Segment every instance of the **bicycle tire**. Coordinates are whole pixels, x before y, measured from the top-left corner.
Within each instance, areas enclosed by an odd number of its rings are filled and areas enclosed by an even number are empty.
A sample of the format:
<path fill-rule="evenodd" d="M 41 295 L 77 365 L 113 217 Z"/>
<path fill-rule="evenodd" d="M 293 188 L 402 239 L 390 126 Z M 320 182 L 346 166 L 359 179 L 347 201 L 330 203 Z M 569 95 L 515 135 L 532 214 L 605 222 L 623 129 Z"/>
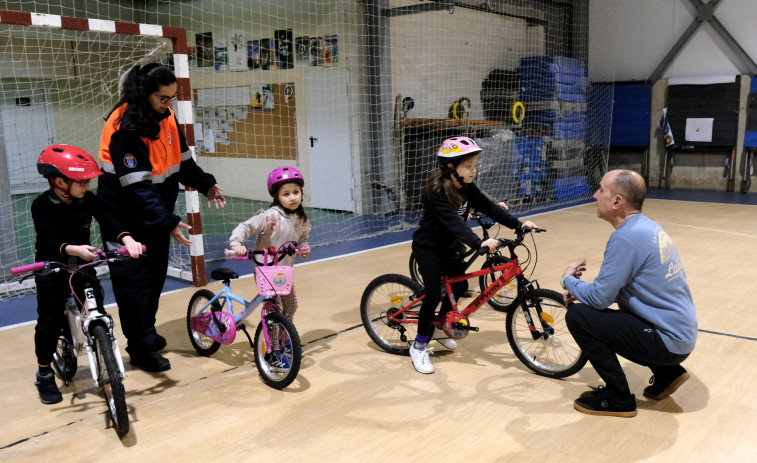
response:
<path fill-rule="evenodd" d="M 418 265 L 417 260 L 412 252 L 409 259 L 409 272 L 412 279 L 421 285 L 423 285 L 423 281 Z"/>
<path fill-rule="evenodd" d="M 61 335 L 58 340 L 54 354 L 54 361 L 56 365 L 56 369 L 64 382 L 67 383 L 71 381 L 75 375 L 78 369 L 78 360 L 73 348 L 72 342 L 64 335 Z"/>
<path fill-rule="evenodd" d="M 517 289 L 517 280 L 514 278 L 486 302 L 494 309 L 501 312 L 508 312 L 518 305 Z M 480 291 L 483 292 L 490 284 L 501 276 L 502 272 L 495 272 L 479 276 Z M 502 256 L 494 256 L 482 265 L 481 270 L 490 267 L 490 261 L 494 266 L 506 263 L 510 260 Z"/>
<path fill-rule="evenodd" d="M 204 356 L 209 356 L 217 352 L 221 344 L 199 332 L 195 331 L 191 328 L 191 318 L 195 315 L 199 314 L 201 309 L 216 295 L 208 289 L 201 289 L 194 293 L 188 305 L 186 320 L 186 325 L 191 344 L 198 353 Z M 214 311 L 219 311 L 223 310 L 223 306 L 217 300 L 210 309 Z"/>
<path fill-rule="evenodd" d="M 254 343 L 255 351 L 255 363 L 258 371 L 265 384 L 276 389 L 281 389 L 291 384 L 297 376 L 301 365 L 302 349 L 300 338 L 292 321 L 288 316 L 280 312 L 269 312 L 258 326 L 255 333 Z M 265 336 L 263 330 L 263 323 L 267 324 L 269 336 L 273 333 L 278 333 L 278 348 L 269 353 L 267 348 Z M 271 354 L 286 356 L 286 350 L 290 351 L 290 356 L 286 357 L 289 361 L 289 367 L 274 364 Z M 287 340 L 291 343 L 289 347 L 284 346 Z"/>
<path fill-rule="evenodd" d="M 555 291 L 544 289 L 533 289 L 528 293 L 524 293 L 524 297 L 530 297 L 525 303 L 508 312 L 506 320 L 506 332 L 509 343 L 519 360 L 538 375 L 554 378 L 563 378 L 573 375 L 583 368 L 587 360 L 570 333 L 565 322 L 565 316 L 568 310 L 563 303 L 563 298 L 561 294 Z M 553 332 L 545 333 L 538 319 L 535 304 L 539 304 Z M 525 318 L 524 309 L 529 311 L 539 334 L 535 340 Z"/>
<path fill-rule="evenodd" d="M 127 407 L 125 400 L 125 391 L 122 381 L 122 377 L 113 350 L 113 345 L 107 330 L 103 325 L 97 324 L 92 330 L 99 385 L 103 390 L 110 413 L 111 421 L 120 439 L 128 433 L 130 427 Z"/>
<path fill-rule="evenodd" d="M 417 323 L 398 323 L 389 321 L 387 315 L 389 311 L 398 309 L 410 303 L 422 295 L 423 287 L 413 279 L 397 274 L 386 274 L 376 278 L 368 284 L 361 298 L 360 308 L 362 323 L 371 340 L 379 347 L 389 353 L 399 355 L 409 355 L 409 348 L 417 333 Z M 407 314 L 405 318 L 417 320 L 417 313 L 421 307 L 419 302 L 413 314 Z"/>

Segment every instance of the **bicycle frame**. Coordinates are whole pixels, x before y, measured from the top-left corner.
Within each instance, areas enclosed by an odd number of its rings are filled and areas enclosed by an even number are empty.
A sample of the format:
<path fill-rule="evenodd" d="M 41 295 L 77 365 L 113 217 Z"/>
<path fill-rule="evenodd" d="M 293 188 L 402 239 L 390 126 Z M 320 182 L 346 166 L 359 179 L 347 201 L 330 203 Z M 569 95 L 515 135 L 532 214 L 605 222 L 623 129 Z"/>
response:
<path fill-rule="evenodd" d="M 230 281 L 228 281 L 220 291 L 204 305 L 198 313 L 198 315 L 204 312 L 221 298 L 223 298 L 226 306 L 225 309 L 233 317 L 235 325 L 247 318 L 262 302 L 264 305 L 260 313 L 261 317 L 261 323 L 270 311 L 277 311 L 281 310 L 272 301 L 273 297 L 257 294 L 251 301 L 247 301 L 243 298 L 233 293 L 230 287 Z M 267 346 L 271 346 L 267 324 L 262 322 L 262 324 Z M 235 315 L 233 303 L 236 302 L 243 305 L 245 308 Z"/>

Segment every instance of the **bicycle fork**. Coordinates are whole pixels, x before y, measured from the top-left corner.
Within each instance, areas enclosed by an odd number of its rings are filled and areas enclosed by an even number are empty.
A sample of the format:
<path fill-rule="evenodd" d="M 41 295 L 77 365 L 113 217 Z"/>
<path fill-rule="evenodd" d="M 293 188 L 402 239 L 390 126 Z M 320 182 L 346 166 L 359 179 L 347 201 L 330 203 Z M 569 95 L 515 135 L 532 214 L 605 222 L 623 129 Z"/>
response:
<path fill-rule="evenodd" d="M 547 339 L 547 337 L 553 334 L 553 330 L 551 323 L 553 322 L 552 317 L 541 309 L 541 300 L 531 295 L 534 288 L 534 283 L 538 289 L 538 282 L 523 281 L 519 285 L 519 292 L 520 306 L 523 312 L 533 339 L 536 340 L 540 338 Z M 539 331 L 535 324 L 529 308 L 531 303 L 535 310 L 543 331 Z M 517 308 L 512 310 L 518 310 Z"/>
<path fill-rule="evenodd" d="M 80 313 L 76 306 L 70 307 L 69 316 L 71 317 L 71 309 L 75 311 L 72 318 L 79 321 L 81 333 L 83 333 L 86 338 L 84 346 L 88 359 L 93 380 L 96 387 L 102 387 L 102 382 L 100 370 L 106 366 L 99 366 L 92 346 L 96 344 L 90 331 L 90 327 L 93 322 L 101 323 L 105 326 L 112 348 L 113 353 L 122 378 L 125 377 L 125 369 L 117 340 L 113 334 L 113 323 L 112 319 L 109 315 L 100 313 L 98 309 L 93 289 L 87 287 L 84 292 L 86 300 L 84 306 L 84 314 Z M 75 339 L 75 352 L 80 352 L 81 347 L 76 345 L 76 337 Z"/>

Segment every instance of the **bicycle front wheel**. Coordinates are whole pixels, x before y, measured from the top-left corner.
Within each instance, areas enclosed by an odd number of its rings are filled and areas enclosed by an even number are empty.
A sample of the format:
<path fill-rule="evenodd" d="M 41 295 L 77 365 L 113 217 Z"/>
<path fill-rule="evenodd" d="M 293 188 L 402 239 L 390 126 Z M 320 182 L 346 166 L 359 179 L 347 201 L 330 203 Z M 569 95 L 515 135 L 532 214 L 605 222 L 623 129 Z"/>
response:
<path fill-rule="evenodd" d="M 122 381 L 122 377 L 113 350 L 113 344 L 106 328 L 101 325 L 96 325 L 92 330 L 94 341 L 94 351 L 97 364 L 98 382 L 104 393 L 114 427 L 120 439 L 127 434 L 130 426 L 125 399 L 125 391 Z"/>
<path fill-rule="evenodd" d="M 507 312 L 518 305 L 517 290 L 517 281 L 514 277 L 509 283 L 504 286 L 494 295 L 487 301 L 490 306 L 496 310 L 502 312 Z M 479 276 L 479 285 L 482 293 L 490 284 L 501 276 L 502 272 L 494 272 Z M 487 268 L 491 265 L 496 266 L 506 263 L 510 260 L 502 256 L 494 256 L 491 260 L 484 263 L 482 270 Z"/>
<path fill-rule="evenodd" d="M 565 320 L 567 309 L 563 303 L 562 295 L 555 291 L 543 289 L 534 289 L 529 292 L 529 297 L 521 305 L 508 313 L 506 320 L 506 329 L 508 340 L 518 359 L 530 369 L 541 376 L 560 378 L 571 376 L 583 368 L 587 361 L 581 350 L 568 330 Z M 535 328 L 533 332 L 525 314 L 529 314 Z M 537 309 L 541 309 L 541 318 Z"/>
<path fill-rule="evenodd" d="M 389 353 L 400 355 L 409 355 L 409 348 L 416 336 L 418 315 L 422 303 L 418 302 L 400 315 L 398 320 L 390 320 L 388 316 L 396 313 L 402 308 L 410 304 L 422 295 L 423 287 L 415 281 L 405 276 L 397 274 L 386 274 L 376 278 L 367 286 L 362 295 L 360 308 L 363 325 L 370 338 L 382 349 Z"/>
<path fill-rule="evenodd" d="M 206 336 L 202 333 L 195 331 L 191 328 L 191 318 L 199 313 L 216 294 L 206 289 L 202 289 L 197 291 L 190 300 L 188 307 L 186 318 L 186 325 L 191 343 L 197 352 L 204 356 L 209 356 L 215 353 L 220 347 L 220 343 Z M 209 310 L 220 311 L 224 308 L 217 300 Z"/>
<path fill-rule="evenodd" d="M 302 351 L 301 341 L 294 325 L 290 318 L 281 312 L 269 312 L 258 326 L 255 333 L 255 362 L 259 373 L 264 382 L 269 386 L 276 389 L 281 389 L 291 384 L 297 376 L 301 365 Z M 262 323 L 266 323 L 270 344 L 267 342 Z"/>

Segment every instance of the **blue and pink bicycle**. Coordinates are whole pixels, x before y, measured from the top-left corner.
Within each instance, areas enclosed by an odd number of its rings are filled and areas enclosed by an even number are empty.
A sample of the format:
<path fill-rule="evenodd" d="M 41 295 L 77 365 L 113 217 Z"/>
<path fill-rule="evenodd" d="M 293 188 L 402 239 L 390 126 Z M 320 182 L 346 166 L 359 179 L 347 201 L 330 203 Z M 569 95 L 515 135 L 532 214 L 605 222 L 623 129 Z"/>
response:
<path fill-rule="evenodd" d="M 307 249 L 298 247 L 296 242 L 287 242 L 278 249 L 272 248 L 256 251 L 248 251 L 245 257 L 232 257 L 232 260 L 251 260 L 255 266 L 255 279 L 259 295 L 249 301 L 233 293 L 230 288 L 231 280 L 239 278 L 237 272 L 228 268 L 217 268 L 211 272 L 211 278 L 223 282 L 225 286 L 216 294 L 206 289 L 199 290 L 192 297 L 189 303 L 186 319 L 188 333 L 192 345 L 199 354 L 209 356 L 215 353 L 222 344 L 228 345 L 234 342 L 237 330 L 244 332 L 254 352 L 255 364 L 262 379 L 270 387 L 281 389 L 292 383 L 299 372 L 302 354 L 300 338 L 292 321 L 283 311 L 277 296 L 289 294 L 293 283 L 293 267 L 278 265 L 279 259 Z M 244 321 L 261 303 L 260 322 L 255 331 L 254 340 L 248 333 Z M 233 255 L 233 251 L 227 250 L 226 255 Z"/>

